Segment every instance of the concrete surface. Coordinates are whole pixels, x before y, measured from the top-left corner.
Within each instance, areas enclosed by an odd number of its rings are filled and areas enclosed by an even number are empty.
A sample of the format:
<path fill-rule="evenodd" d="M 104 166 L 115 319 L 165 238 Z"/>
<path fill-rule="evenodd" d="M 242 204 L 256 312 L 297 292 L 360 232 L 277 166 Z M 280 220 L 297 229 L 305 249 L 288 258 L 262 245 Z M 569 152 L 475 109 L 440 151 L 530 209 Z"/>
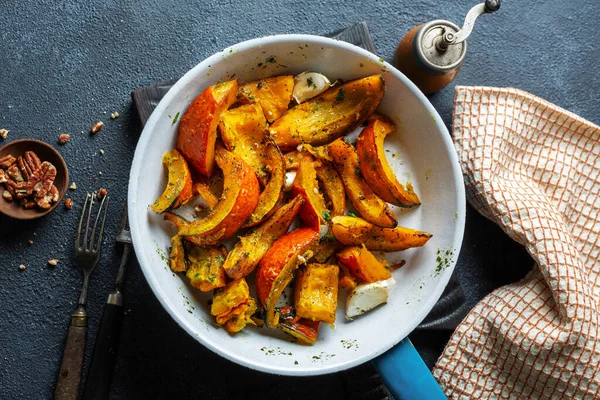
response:
<path fill-rule="evenodd" d="M 0 215 L 0 399 L 46 399 L 52 396 L 69 317 L 79 293 L 81 277 L 73 258 L 73 235 L 85 191 L 107 187 L 112 201 L 103 256 L 90 284 L 89 310 L 88 362 L 106 294 L 111 291 L 120 253 L 112 240 L 118 228 L 130 164 L 140 128 L 131 107 L 130 93 L 133 89 L 178 76 L 209 55 L 239 41 L 275 33 L 326 33 L 364 19 L 369 24 L 379 55 L 390 61 L 397 42 L 413 26 L 439 17 L 459 23 L 475 1 L 378 1 L 369 5 L 361 1 L 187 1 L 64 1 L 4 1 L 0 7 L 0 127 L 11 130 L 8 140 L 31 137 L 54 143 L 61 132 L 71 133 L 71 143 L 57 147 L 69 164 L 71 177 L 79 188 L 69 193 L 76 204 L 70 212 L 60 207 L 52 214 L 38 221 L 16 222 Z M 600 52 L 600 42 L 594 37 L 599 27 L 595 2 L 551 0 L 534 2 L 505 2 L 497 14 L 480 18 L 471 37 L 466 61 L 455 83 L 465 85 L 512 86 L 527 90 L 599 124 L 600 79 L 593 68 Z M 206 350 L 172 321 L 153 295 L 137 266 L 131 267 L 127 281 L 125 317 L 112 395 L 114 399 L 271 398 L 314 399 L 361 398 L 362 394 L 353 392 L 349 373 L 313 378 L 282 378 L 246 370 Z M 466 235 L 458 267 L 459 278 L 471 306 L 496 286 L 520 278 L 529 267 L 525 252 L 503 235 L 496 226 L 470 210 Z M 411 337 L 430 365 L 436 360 L 450 332 L 415 332 Z M 430 97 L 447 124 L 451 124 L 453 85 Z M 86 132 L 100 119 L 106 123 L 102 131 L 92 138 Z M 55 269 L 46 265 L 49 258 L 61 259 Z M 109 113 L 116 111 L 122 116 L 112 121 Z"/>

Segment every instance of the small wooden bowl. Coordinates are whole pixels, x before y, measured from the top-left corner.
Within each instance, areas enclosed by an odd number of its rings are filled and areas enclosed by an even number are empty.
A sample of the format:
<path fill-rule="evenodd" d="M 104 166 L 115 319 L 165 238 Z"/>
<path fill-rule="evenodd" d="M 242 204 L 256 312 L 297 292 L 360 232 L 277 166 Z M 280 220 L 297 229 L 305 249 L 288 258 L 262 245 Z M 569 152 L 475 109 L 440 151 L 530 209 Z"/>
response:
<path fill-rule="evenodd" d="M 38 207 L 30 209 L 25 209 L 21 206 L 19 201 L 15 199 L 11 202 L 6 201 L 1 195 L 5 189 L 4 184 L 0 184 L 0 208 L 0 212 L 8 216 L 16 219 L 25 220 L 35 219 L 43 216 L 49 213 L 57 207 L 61 202 L 68 188 L 69 182 L 69 176 L 67 166 L 64 160 L 57 150 L 50 145 L 44 142 L 32 139 L 23 139 L 10 142 L 0 148 L 0 158 L 6 155 L 10 154 L 16 158 L 19 156 L 23 156 L 26 151 L 32 151 L 36 153 L 42 162 L 47 161 L 53 164 L 56 168 L 57 172 L 54 184 L 59 192 L 59 200 L 46 210 L 43 210 Z"/>

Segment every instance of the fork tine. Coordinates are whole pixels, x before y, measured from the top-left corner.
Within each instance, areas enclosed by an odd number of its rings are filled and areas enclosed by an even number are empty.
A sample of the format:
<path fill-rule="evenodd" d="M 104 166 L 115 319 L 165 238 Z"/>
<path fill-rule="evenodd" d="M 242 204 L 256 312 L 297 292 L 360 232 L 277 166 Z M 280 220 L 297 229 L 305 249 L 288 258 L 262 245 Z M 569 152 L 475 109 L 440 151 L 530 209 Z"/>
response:
<path fill-rule="evenodd" d="M 89 192 L 86 197 L 80 218 L 78 228 L 76 234 L 76 241 L 75 246 L 78 250 L 81 246 L 81 230 L 84 217 L 86 212 L 86 208 L 88 204 L 88 201 L 90 197 Z"/>
<path fill-rule="evenodd" d="M 85 250 L 90 250 L 90 246 L 88 246 L 88 236 L 90 223 L 91 215 L 93 209 L 94 199 L 95 196 L 93 192 L 90 196 L 90 203 L 87 217 L 86 228 L 85 226 L 84 246 Z M 92 237 L 90 242 L 93 242 L 93 235 Z"/>
<path fill-rule="evenodd" d="M 96 248 L 97 253 L 98 251 L 98 257 L 99 257 L 102 244 L 103 233 L 105 221 L 107 213 L 108 208 L 109 198 L 108 196 L 105 196 L 102 201 L 98 214 L 96 222 L 97 222 L 99 216 L 102 211 L 102 206 L 105 205 L 101 224 L 99 233 L 98 242 Z M 94 232 L 96 227 L 97 226 L 94 226 Z"/>
<path fill-rule="evenodd" d="M 101 214 L 102 214 L 102 209 L 104 205 L 106 198 L 106 196 L 102 198 L 95 220 L 91 235 L 90 244 L 90 249 L 91 251 L 95 251 L 94 240 L 95 240 L 97 224 Z"/>

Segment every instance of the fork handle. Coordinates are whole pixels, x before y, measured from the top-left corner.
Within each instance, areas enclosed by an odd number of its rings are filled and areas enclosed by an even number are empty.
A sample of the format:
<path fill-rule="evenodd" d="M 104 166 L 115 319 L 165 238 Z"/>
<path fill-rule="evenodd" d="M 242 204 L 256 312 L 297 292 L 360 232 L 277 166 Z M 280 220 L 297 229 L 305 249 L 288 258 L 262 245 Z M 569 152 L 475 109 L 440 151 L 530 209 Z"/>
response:
<path fill-rule="evenodd" d="M 87 331 L 87 316 L 84 311 L 78 313 L 79 308 L 72 315 L 71 320 L 71 324 L 68 329 L 66 342 L 63 354 L 62 361 L 55 389 L 54 400 L 75 400 L 79 398 L 79 391 L 85 351 L 85 346 Z"/>
<path fill-rule="evenodd" d="M 111 304 L 109 296 L 109 301 L 105 305 L 92 358 L 86 380 L 82 400 L 104 400 L 109 398 L 109 392 L 116 360 L 119 339 L 123 316 L 123 306 L 119 304 Z"/>

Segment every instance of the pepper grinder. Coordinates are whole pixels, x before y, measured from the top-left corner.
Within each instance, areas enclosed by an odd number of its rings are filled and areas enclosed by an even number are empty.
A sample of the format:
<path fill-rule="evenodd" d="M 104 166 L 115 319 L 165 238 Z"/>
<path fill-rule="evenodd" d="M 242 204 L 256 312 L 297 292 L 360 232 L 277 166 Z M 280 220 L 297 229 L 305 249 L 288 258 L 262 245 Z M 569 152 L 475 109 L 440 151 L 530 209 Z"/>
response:
<path fill-rule="evenodd" d="M 467 49 L 467 37 L 471 34 L 475 21 L 480 15 L 497 11 L 500 7 L 501 0 L 488 0 L 473 7 L 467 14 L 462 29 L 452 22 L 445 20 L 434 20 L 416 27 L 406 34 L 400 42 L 394 54 L 393 64 L 420 88 L 424 94 L 431 94 L 446 86 L 456 77 L 463 63 Z"/>

